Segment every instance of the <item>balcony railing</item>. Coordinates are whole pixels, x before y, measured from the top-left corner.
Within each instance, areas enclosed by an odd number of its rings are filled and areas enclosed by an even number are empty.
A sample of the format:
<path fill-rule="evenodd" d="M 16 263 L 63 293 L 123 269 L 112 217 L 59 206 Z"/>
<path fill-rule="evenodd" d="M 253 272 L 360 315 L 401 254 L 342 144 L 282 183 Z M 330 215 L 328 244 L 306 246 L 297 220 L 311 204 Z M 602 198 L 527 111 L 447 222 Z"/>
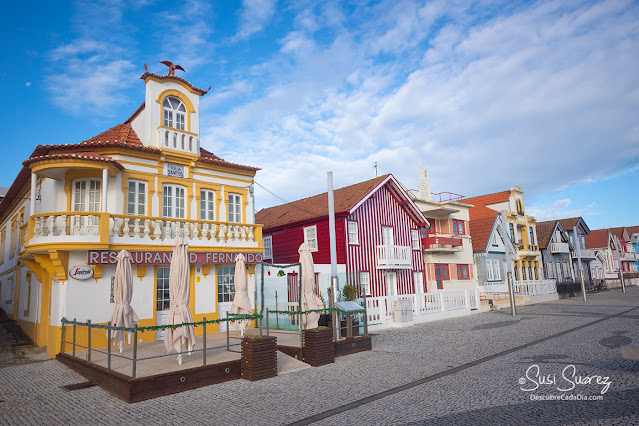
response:
<path fill-rule="evenodd" d="M 187 132 L 172 128 L 162 126 L 158 128 L 158 147 L 163 148 L 168 148 L 191 153 L 198 154 L 198 139 L 197 135 Z"/>
<path fill-rule="evenodd" d="M 223 246 L 256 247 L 261 240 L 261 225 L 184 219 L 148 217 L 88 212 L 56 212 L 36 214 L 28 219 L 28 244 L 32 245 L 53 242 L 92 242 L 104 244 L 172 244 L 174 239 L 179 236 L 187 238 L 191 246 Z"/>
<path fill-rule="evenodd" d="M 633 252 L 625 252 L 621 253 L 621 259 L 624 260 L 628 261 L 628 260 L 632 261 L 633 260 L 637 260 L 638 258 L 637 254 Z"/>
<path fill-rule="evenodd" d="M 388 245 L 376 245 L 377 263 L 377 269 L 411 269 L 412 258 L 411 260 L 412 247 L 408 246 Z"/>
<path fill-rule="evenodd" d="M 539 249 L 538 245 L 533 245 L 529 244 L 517 243 L 519 244 L 515 244 L 516 249 L 521 252 L 537 252 Z"/>
<path fill-rule="evenodd" d="M 463 250 L 462 236 L 446 236 L 430 234 L 423 238 L 422 239 L 422 244 L 425 252 L 430 253 L 445 253 L 458 252 Z"/>
<path fill-rule="evenodd" d="M 580 255 L 582 259 L 594 259 L 596 258 L 595 251 L 592 249 L 585 249 L 581 248 L 580 251 Z"/>
<path fill-rule="evenodd" d="M 551 253 L 555 254 L 556 253 L 563 253 L 568 254 L 570 250 L 569 245 L 568 243 L 562 242 L 554 242 L 550 244 Z"/>

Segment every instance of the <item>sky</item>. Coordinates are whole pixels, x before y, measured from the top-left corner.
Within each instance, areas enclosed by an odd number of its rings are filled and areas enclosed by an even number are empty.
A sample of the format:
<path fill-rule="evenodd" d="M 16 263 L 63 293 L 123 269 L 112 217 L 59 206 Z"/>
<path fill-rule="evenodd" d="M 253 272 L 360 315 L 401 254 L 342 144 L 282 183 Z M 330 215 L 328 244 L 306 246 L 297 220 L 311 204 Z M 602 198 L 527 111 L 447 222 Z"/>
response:
<path fill-rule="evenodd" d="M 417 167 L 428 168 L 432 193 L 447 191 L 469 197 L 504 190 L 516 185 L 523 189 L 527 211 L 539 221 L 582 215 L 591 228 L 639 225 L 639 3 L 630 1 L 364 1 L 188 0 L 181 1 L 11 2 L 5 5 L 0 79 L 4 100 L 0 186 L 9 186 L 37 144 L 78 143 L 126 120 L 144 100 L 143 63 L 154 73 L 166 74 L 165 59 L 181 65 L 187 71 L 177 75 L 210 92 L 200 99 L 200 145 L 228 161 L 262 168 L 256 175 L 256 209 L 326 192 L 327 171 L 333 171 L 336 189 L 390 172 L 408 188 L 417 188 Z"/>

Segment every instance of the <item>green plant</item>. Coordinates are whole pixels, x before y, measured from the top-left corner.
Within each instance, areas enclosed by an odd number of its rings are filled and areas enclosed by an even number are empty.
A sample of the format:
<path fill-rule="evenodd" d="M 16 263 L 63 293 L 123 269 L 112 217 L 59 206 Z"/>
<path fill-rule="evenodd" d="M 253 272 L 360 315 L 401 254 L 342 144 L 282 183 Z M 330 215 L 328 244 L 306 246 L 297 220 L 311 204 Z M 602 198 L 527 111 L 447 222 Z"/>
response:
<path fill-rule="evenodd" d="M 323 293 L 320 290 L 319 295 L 319 297 L 321 300 L 324 306 L 327 306 L 326 301 L 325 301 Z"/>
<path fill-rule="evenodd" d="M 357 295 L 357 291 L 356 287 L 350 284 L 348 284 L 343 287 L 342 292 L 345 301 L 353 301 L 356 299 Z"/>

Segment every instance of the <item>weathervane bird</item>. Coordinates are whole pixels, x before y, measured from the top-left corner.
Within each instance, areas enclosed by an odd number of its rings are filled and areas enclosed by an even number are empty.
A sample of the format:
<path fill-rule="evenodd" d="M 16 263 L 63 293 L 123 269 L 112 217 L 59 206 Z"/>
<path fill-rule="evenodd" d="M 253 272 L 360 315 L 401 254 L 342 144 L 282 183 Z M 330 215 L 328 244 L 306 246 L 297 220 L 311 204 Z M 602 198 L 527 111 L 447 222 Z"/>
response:
<path fill-rule="evenodd" d="M 172 62 L 168 61 L 163 61 L 159 62 L 169 67 L 169 71 L 168 75 L 170 76 L 174 76 L 175 75 L 174 73 L 176 69 L 183 71 L 185 71 L 181 66 L 176 64 L 177 65 L 172 64 Z"/>

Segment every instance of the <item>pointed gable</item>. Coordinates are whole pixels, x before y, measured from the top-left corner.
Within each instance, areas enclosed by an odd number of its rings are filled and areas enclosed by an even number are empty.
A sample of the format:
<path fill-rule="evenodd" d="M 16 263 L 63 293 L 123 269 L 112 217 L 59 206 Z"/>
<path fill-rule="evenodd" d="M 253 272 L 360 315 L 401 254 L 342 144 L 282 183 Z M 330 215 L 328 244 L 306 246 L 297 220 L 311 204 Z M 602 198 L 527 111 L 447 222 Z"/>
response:
<path fill-rule="evenodd" d="M 351 214 L 382 186 L 388 185 L 391 193 L 397 198 L 400 205 L 405 208 L 417 223 L 427 223 L 426 219 L 392 175 L 388 174 L 366 181 L 334 190 L 334 208 L 336 216 Z M 256 223 L 264 224 L 264 229 L 268 229 L 321 218 L 328 216 L 328 192 L 278 206 L 263 209 L 256 213 Z"/>
<path fill-rule="evenodd" d="M 471 219 L 469 223 L 469 227 L 472 243 L 473 251 L 483 251 L 487 249 L 487 245 L 491 236 L 497 216 L 493 215 L 494 216 L 487 216 Z"/>

